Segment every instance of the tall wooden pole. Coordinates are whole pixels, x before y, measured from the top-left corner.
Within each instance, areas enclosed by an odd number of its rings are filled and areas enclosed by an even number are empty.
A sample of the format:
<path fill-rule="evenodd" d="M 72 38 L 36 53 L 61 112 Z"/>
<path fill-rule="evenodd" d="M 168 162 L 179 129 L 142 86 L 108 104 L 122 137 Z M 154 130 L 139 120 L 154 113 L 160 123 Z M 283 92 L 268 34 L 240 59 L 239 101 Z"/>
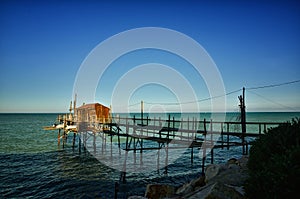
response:
<path fill-rule="evenodd" d="M 246 133 L 246 117 L 245 102 L 245 89 L 243 86 L 243 98 L 242 103 L 243 101 L 242 108 L 242 132 L 245 133 Z"/>
<path fill-rule="evenodd" d="M 242 135 L 242 140 L 243 150 L 243 154 L 247 154 L 246 153 L 244 146 L 245 142 L 246 124 L 246 119 L 245 102 L 245 89 L 243 86 L 243 92 L 241 96 L 239 96 L 240 103 L 241 115 L 241 119 Z"/>
<path fill-rule="evenodd" d="M 143 127 L 143 118 L 144 104 L 142 99 L 141 104 L 141 124 Z"/>
<path fill-rule="evenodd" d="M 72 111 L 72 102 L 71 100 L 69 109 L 70 115 Z"/>
<path fill-rule="evenodd" d="M 75 116 L 76 107 L 77 95 L 76 93 L 74 97 L 73 109 L 73 113 Z"/>

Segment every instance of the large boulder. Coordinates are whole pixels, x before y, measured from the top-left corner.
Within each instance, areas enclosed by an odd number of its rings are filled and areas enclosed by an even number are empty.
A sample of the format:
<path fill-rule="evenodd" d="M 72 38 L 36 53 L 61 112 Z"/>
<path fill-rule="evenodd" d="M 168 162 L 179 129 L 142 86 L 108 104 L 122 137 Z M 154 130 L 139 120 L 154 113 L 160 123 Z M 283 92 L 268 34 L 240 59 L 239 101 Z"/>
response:
<path fill-rule="evenodd" d="M 156 184 L 152 185 L 148 185 L 145 197 L 149 199 L 158 199 L 169 198 L 176 199 L 180 198 L 193 199 L 197 199 L 201 198 L 208 199 L 243 199 L 244 191 L 243 187 L 245 182 L 248 177 L 247 166 L 248 156 L 244 156 L 238 160 L 233 158 L 229 160 L 224 164 L 216 164 L 208 165 L 205 171 L 205 175 L 191 181 L 178 188 L 175 194 L 175 189 L 173 186 Z"/>
<path fill-rule="evenodd" d="M 205 170 L 205 181 L 206 183 L 218 175 L 219 175 L 219 173 L 226 169 L 225 165 L 221 164 L 211 164 L 213 165 L 208 165 Z"/>
<path fill-rule="evenodd" d="M 149 184 L 148 186 L 147 184 L 146 194 L 145 192 L 145 197 L 149 199 L 162 199 L 166 197 L 169 197 L 175 194 L 175 187 L 169 185 L 161 184 Z"/>
<path fill-rule="evenodd" d="M 185 195 L 185 198 L 192 199 L 196 199 L 200 198 L 211 199 L 211 198 L 218 199 L 229 199 L 233 198 L 240 199 L 244 198 L 244 191 L 243 187 L 245 182 L 248 177 L 247 166 L 248 156 L 243 157 L 239 159 L 233 158 L 229 160 L 224 164 L 214 164 L 206 166 L 205 175 L 205 181 L 206 185 L 197 190 L 196 190 Z"/>
<path fill-rule="evenodd" d="M 202 176 L 198 178 L 193 180 L 190 182 L 185 184 L 177 189 L 176 194 L 181 195 L 185 195 L 194 191 L 199 188 L 204 186 L 205 184 L 205 178 L 206 177 Z"/>
<path fill-rule="evenodd" d="M 191 196 L 185 198 L 190 199 L 200 199 L 198 198 L 205 199 L 242 199 L 244 198 L 242 194 L 237 191 L 233 188 L 227 185 L 220 183 L 221 182 L 216 182 L 216 183 L 205 186 L 201 191 L 197 192 Z"/>
<path fill-rule="evenodd" d="M 234 186 L 243 186 L 243 185 L 245 181 L 248 177 L 247 168 L 247 162 L 248 158 L 243 156 L 243 157 L 237 160 L 238 159 L 230 159 L 227 163 L 223 164 L 215 164 L 207 166 L 205 173 L 206 176 L 205 181 L 207 183 L 213 183 L 218 182 Z"/>

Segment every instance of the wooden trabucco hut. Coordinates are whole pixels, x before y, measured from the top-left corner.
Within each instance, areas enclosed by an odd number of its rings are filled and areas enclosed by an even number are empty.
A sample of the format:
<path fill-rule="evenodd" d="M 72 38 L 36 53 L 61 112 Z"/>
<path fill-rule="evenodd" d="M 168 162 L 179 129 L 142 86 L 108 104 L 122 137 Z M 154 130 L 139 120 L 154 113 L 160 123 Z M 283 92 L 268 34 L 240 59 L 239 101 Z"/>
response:
<path fill-rule="evenodd" d="M 77 108 L 76 107 L 75 116 L 77 122 L 81 122 L 100 123 L 110 123 L 111 121 L 111 117 L 110 108 L 98 103 L 94 103 L 90 104 L 86 104 L 81 106 Z"/>

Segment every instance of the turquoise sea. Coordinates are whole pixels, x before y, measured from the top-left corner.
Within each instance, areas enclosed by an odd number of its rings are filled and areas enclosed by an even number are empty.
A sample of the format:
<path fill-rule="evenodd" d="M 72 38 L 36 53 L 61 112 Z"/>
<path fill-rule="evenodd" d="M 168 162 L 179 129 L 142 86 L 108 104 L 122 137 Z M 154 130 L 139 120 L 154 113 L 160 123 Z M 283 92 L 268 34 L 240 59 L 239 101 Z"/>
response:
<path fill-rule="evenodd" d="M 56 121 L 57 114 L 0 114 L 0 198 L 7 198 L 96 198 L 114 198 L 114 183 L 120 179 L 120 172 L 101 163 L 91 154 L 87 151 L 79 149 L 78 141 L 73 149 L 72 144 L 72 139 L 69 139 L 64 149 L 57 145 L 57 131 L 46 131 L 41 127 L 51 125 Z M 118 195 L 118 198 L 125 198 L 131 195 L 143 195 L 147 184 L 154 183 L 163 183 L 175 185 L 180 185 L 199 175 L 201 171 L 201 162 L 199 157 L 194 159 L 194 164 L 190 163 L 190 153 L 188 152 L 168 167 L 168 175 L 163 172 L 155 171 L 148 173 L 128 173 L 126 183 Z M 299 112 L 270 112 L 266 113 L 247 113 L 247 122 L 285 122 L 300 116 Z M 215 162 L 223 162 L 232 157 L 237 157 L 241 156 L 241 147 L 215 150 Z M 185 114 L 171 114 L 171 117 L 180 118 L 197 118 L 210 120 L 211 114 L 183 113 Z M 226 121 L 237 121 L 239 113 L 226 113 Z M 150 117 L 167 117 L 166 114 L 147 115 Z"/>

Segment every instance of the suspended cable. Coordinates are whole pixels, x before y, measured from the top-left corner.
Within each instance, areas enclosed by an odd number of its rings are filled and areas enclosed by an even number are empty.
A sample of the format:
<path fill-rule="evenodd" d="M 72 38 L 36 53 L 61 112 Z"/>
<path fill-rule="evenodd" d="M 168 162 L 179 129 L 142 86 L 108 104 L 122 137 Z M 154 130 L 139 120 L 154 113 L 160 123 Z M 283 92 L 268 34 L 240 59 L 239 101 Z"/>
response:
<path fill-rule="evenodd" d="M 277 102 L 261 95 L 253 91 L 248 91 L 253 94 L 254 94 L 263 99 L 267 101 L 280 106 L 294 111 L 300 111 L 296 109 L 285 105 Z"/>
<path fill-rule="evenodd" d="M 139 105 L 142 103 L 139 102 L 137 103 L 133 103 L 135 104 L 128 105 L 128 107 Z"/>
<path fill-rule="evenodd" d="M 283 83 L 275 84 L 261 86 L 255 87 L 246 88 L 246 90 L 250 91 L 248 90 L 253 90 L 267 88 L 276 87 L 284 85 L 292 84 L 300 82 L 300 80 L 297 80 L 293 81 Z"/>
<path fill-rule="evenodd" d="M 146 104 L 156 105 L 154 104 L 162 105 L 177 105 L 186 104 L 197 103 L 210 100 L 222 97 L 236 93 L 241 91 L 243 89 L 237 89 L 239 90 L 232 91 L 222 95 L 210 97 L 202 99 L 192 101 L 182 102 L 167 103 L 155 102 L 148 102 L 144 101 L 145 105 Z"/>
<path fill-rule="evenodd" d="M 223 95 L 214 96 L 202 99 L 192 101 L 182 102 L 167 103 L 159 102 L 150 102 L 144 101 L 145 104 L 156 105 L 177 105 L 186 104 L 197 103 L 207 101 L 218 98 L 230 95 L 241 91 L 243 89 L 239 89 L 227 93 Z M 300 80 L 294 80 L 296 81 L 291 81 L 277 84 L 273 84 L 261 86 L 253 87 L 246 88 L 247 91 L 251 92 L 251 90 L 254 90 L 267 88 L 278 87 L 280 86 L 292 84 L 300 82 Z M 252 91 L 252 93 L 264 99 L 273 103 L 290 109 L 294 110 L 296 110 L 292 108 L 276 102 L 262 96 Z M 130 107 L 140 105 L 140 102 L 139 102 L 137 103 L 136 103 L 128 105 L 128 107 Z"/>

